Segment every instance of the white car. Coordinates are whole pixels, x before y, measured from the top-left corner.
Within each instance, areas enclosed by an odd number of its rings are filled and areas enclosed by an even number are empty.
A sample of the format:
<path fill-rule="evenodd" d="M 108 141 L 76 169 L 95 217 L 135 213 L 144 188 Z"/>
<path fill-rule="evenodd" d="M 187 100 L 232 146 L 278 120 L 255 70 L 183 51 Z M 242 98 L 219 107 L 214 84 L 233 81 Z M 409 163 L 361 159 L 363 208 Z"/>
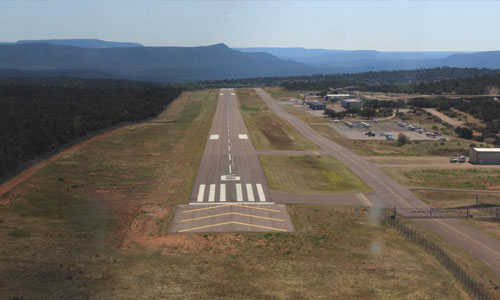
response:
<path fill-rule="evenodd" d="M 459 160 L 455 157 L 451 157 L 453 158 L 450 158 L 450 163 L 457 163 L 458 161 Z"/>

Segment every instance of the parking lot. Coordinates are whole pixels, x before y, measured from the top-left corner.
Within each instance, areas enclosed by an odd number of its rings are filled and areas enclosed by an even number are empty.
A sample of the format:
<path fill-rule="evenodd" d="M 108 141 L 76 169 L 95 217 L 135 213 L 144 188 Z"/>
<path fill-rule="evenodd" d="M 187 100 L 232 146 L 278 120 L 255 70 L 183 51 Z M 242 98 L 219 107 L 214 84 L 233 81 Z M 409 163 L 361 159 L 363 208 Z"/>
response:
<path fill-rule="evenodd" d="M 331 125 L 335 130 L 347 138 L 354 140 L 388 140 L 387 135 L 392 136 L 393 139 L 397 139 L 399 134 L 402 133 L 406 135 L 410 140 L 438 140 L 443 137 L 439 136 L 433 137 L 426 135 L 424 130 L 422 133 L 410 130 L 408 127 L 399 126 L 396 121 L 384 121 L 375 123 L 374 121 L 366 121 L 365 123 L 369 124 L 369 127 L 364 127 L 360 125 L 361 121 L 357 123 L 355 122 L 350 122 L 353 127 L 349 127 L 344 120 L 340 120 L 337 122 L 333 122 Z M 367 136 L 368 131 L 376 134 L 373 136 Z"/>

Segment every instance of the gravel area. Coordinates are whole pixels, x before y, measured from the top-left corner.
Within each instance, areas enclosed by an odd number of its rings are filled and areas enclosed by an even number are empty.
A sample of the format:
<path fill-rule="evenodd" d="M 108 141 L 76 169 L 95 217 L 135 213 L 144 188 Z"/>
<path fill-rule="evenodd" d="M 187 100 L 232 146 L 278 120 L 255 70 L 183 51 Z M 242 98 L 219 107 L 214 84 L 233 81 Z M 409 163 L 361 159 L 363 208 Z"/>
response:
<path fill-rule="evenodd" d="M 331 127 L 346 137 L 350 139 L 357 140 L 386 140 L 386 137 L 380 133 L 388 134 L 392 134 L 393 138 L 397 139 L 398 135 L 401 133 L 405 134 L 410 140 L 438 140 L 439 137 L 434 138 L 430 137 L 423 133 L 419 133 L 415 131 L 411 131 L 405 127 L 398 126 L 397 122 L 392 122 L 388 121 L 375 123 L 371 121 L 365 122 L 370 124 L 370 128 L 359 127 L 355 127 L 351 128 L 345 125 L 345 121 L 340 120 L 339 122 L 333 123 L 332 122 Z M 364 134 L 370 131 L 376 133 L 376 135 L 372 137 L 366 136 L 368 135 Z"/>

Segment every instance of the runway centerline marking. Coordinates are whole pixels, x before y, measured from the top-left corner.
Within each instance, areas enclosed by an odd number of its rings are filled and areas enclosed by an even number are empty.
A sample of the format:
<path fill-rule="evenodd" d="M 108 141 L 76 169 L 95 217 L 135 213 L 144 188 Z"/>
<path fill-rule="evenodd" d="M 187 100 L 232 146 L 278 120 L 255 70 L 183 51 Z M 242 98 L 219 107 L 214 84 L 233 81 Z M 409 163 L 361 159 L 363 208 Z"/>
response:
<path fill-rule="evenodd" d="M 239 139 L 248 139 L 248 136 L 245 134 L 240 134 L 238 135 Z"/>
<path fill-rule="evenodd" d="M 262 216 L 247 214 L 236 212 L 228 212 L 226 213 L 222 213 L 211 215 L 194 218 L 182 220 L 181 223 L 186 222 L 199 220 L 217 217 L 221 216 L 232 215 L 242 216 L 246 217 L 263 219 L 277 221 L 282 222 L 285 220 L 276 218 Z"/>
<path fill-rule="evenodd" d="M 230 221 L 231 222 L 226 222 L 208 225 L 192 228 L 190 228 L 177 231 L 179 232 L 183 232 L 196 230 L 201 229 L 214 227 L 232 224 L 242 225 L 244 226 L 260 228 L 284 232 L 288 232 L 288 230 L 277 228 L 252 224 L 244 223 L 240 222 Z"/>

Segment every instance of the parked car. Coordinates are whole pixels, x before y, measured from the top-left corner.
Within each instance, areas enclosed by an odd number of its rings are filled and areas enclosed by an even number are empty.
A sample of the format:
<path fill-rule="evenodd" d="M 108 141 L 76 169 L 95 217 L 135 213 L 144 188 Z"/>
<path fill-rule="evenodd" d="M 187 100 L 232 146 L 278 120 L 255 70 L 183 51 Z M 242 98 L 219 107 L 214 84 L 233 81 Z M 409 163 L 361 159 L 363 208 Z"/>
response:
<path fill-rule="evenodd" d="M 457 163 L 458 161 L 459 160 L 455 157 L 451 157 L 453 158 L 450 158 L 450 163 Z"/>
<path fill-rule="evenodd" d="M 458 162 L 461 163 L 465 163 L 466 161 L 466 157 L 465 156 L 461 156 L 458 158 Z"/>

